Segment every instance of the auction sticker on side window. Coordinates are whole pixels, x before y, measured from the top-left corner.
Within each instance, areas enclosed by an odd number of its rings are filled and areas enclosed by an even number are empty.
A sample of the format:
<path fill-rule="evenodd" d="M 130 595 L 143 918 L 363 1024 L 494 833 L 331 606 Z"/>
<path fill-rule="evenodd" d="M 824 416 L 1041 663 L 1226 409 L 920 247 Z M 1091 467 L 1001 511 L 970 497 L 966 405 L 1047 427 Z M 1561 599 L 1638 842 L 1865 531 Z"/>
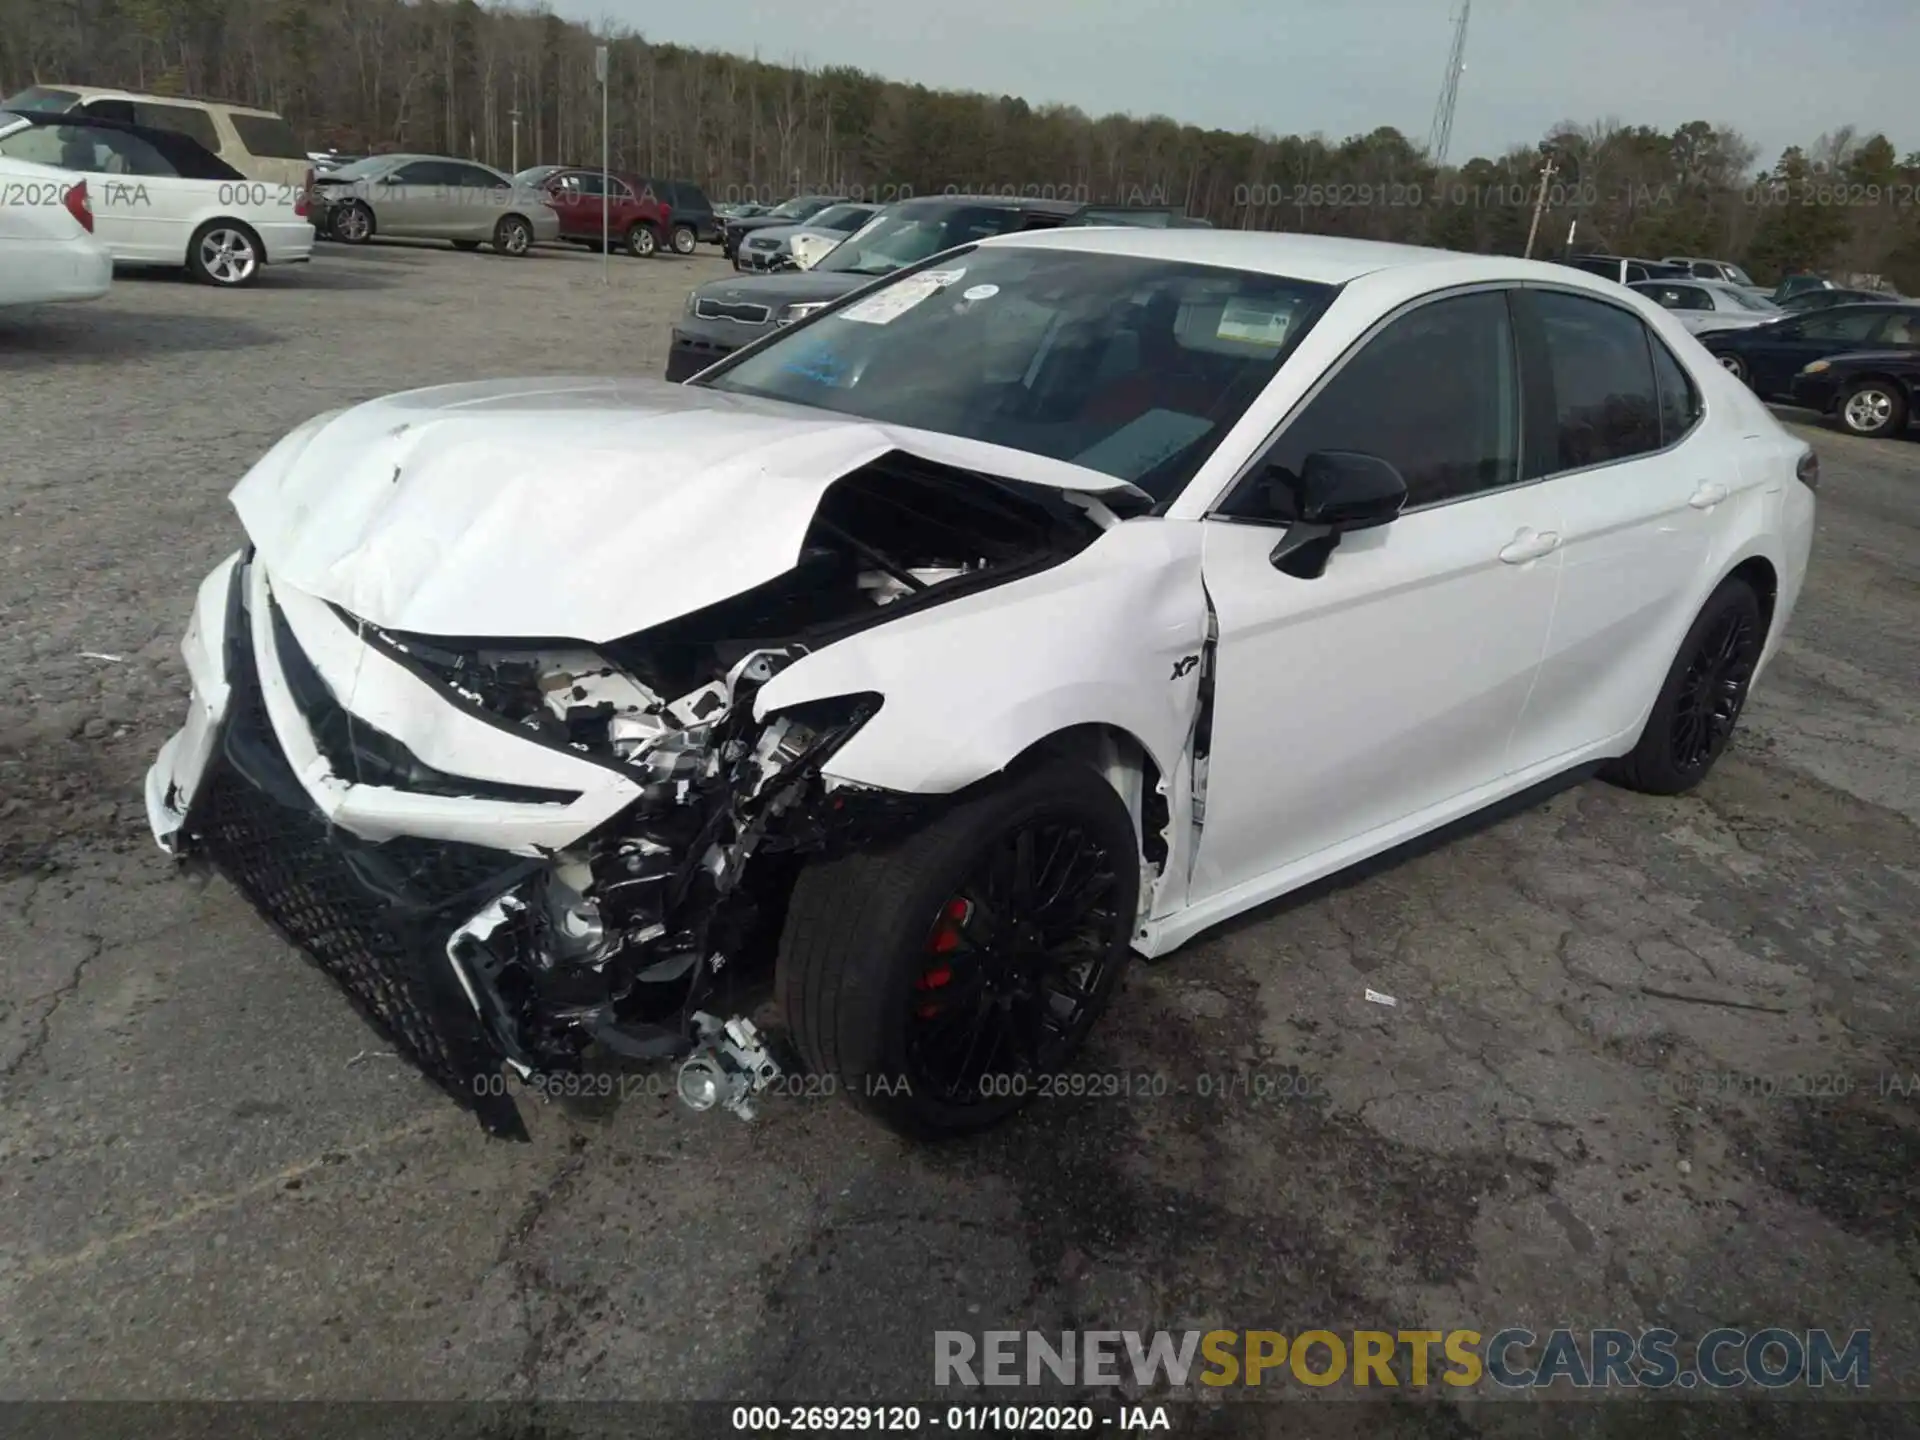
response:
<path fill-rule="evenodd" d="M 1277 347 L 1284 343 L 1290 327 L 1291 311 L 1289 307 L 1266 304 L 1235 297 L 1226 303 L 1216 330 L 1217 339 Z"/>
<path fill-rule="evenodd" d="M 886 324 L 946 287 L 959 281 L 966 272 L 962 269 L 928 271 L 905 279 L 861 301 L 843 312 L 841 318 L 866 324 Z"/>

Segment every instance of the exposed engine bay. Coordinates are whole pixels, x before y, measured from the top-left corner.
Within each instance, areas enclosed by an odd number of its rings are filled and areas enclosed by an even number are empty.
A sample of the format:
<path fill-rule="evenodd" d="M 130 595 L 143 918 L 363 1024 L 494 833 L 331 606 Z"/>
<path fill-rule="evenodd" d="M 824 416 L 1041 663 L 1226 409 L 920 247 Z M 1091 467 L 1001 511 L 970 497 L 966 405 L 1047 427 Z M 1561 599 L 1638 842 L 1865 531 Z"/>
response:
<path fill-rule="evenodd" d="M 960 471 L 896 452 L 839 480 L 825 492 L 795 567 L 770 582 L 638 634 L 605 644 L 427 636 L 385 630 L 332 607 L 357 636 L 464 709 L 536 743 L 586 757 L 639 783 L 638 798 L 579 840 L 500 871 L 512 881 L 478 908 L 439 917 L 383 964 L 450 970 L 488 1043 L 467 1063 L 409 1055 L 500 1133 L 523 1133 L 509 1101 L 475 1105 L 502 1059 L 523 1077 L 574 1071 L 604 1055 L 635 1062 L 684 1057 L 679 1089 L 689 1104 L 751 1114 L 754 1096 L 781 1073 L 764 1037 L 746 1016 L 721 1019 L 741 991 L 737 974 L 771 951 L 787 892 L 806 856 L 880 841 L 939 802 L 823 780 L 824 764 L 885 702 L 881 694 L 849 694 L 755 718 L 754 696 L 767 681 L 808 654 L 889 619 L 1036 573 L 1079 553 L 1117 519 L 1099 499 Z M 419 795 L 555 804 L 569 793 L 470 780 L 429 765 L 334 694 L 275 611 L 277 665 L 326 766 L 345 782 Z M 385 978 L 365 979 L 366 964 L 330 961 L 331 936 L 302 932 L 307 904 L 243 875 L 235 829 L 193 817 L 184 825 L 180 853 L 204 853 L 381 1023 Z M 329 827 L 328 843 L 365 848 Z M 431 842 L 373 844 L 374 853 Z"/>

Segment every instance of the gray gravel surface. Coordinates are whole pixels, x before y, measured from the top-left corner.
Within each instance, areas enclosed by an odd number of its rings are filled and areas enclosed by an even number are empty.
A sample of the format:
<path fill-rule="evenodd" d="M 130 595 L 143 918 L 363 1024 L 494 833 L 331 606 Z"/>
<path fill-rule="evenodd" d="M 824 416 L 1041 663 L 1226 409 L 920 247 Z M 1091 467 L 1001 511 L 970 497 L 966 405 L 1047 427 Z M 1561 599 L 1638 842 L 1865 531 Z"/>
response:
<path fill-rule="evenodd" d="M 641 1094 L 599 1114 L 527 1103 L 533 1144 L 497 1144 L 390 1057 L 318 975 L 285 950 L 225 886 L 177 876 L 146 835 L 138 781 L 186 696 L 177 643 L 196 581 L 240 539 L 225 493 L 285 429 L 318 411 L 405 387 L 512 373 L 658 372 L 686 288 L 722 272 L 716 259 L 633 261 L 545 251 L 519 262 L 421 247 L 321 248 L 317 263 L 232 295 L 165 278 L 124 279 L 103 303 L 0 317 L 0 1345 L 0 1396 L 855 1399 L 928 1393 L 936 1328 L 1312 1328 L 1872 1326 L 1877 1389 L 1899 1392 L 1920 1353 L 1920 1257 L 1913 1201 L 1920 1132 L 1915 964 L 1920 888 L 1920 442 L 1862 443 L 1809 427 L 1826 465 L 1813 575 L 1790 638 L 1728 757 L 1696 796 L 1658 801 L 1587 783 L 1350 884 L 1261 910 L 1132 975 L 1086 1066 L 1162 1078 L 1176 1094 L 1044 1104 L 980 1141 L 911 1149 L 834 1102 L 787 1100 L 750 1127 Z M 1449 1395 L 1401 1421 L 1423 1434 L 1476 1434 L 1474 1402 Z M 1201 1098 L 1198 1075 L 1246 1073 L 1249 1093 Z"/>

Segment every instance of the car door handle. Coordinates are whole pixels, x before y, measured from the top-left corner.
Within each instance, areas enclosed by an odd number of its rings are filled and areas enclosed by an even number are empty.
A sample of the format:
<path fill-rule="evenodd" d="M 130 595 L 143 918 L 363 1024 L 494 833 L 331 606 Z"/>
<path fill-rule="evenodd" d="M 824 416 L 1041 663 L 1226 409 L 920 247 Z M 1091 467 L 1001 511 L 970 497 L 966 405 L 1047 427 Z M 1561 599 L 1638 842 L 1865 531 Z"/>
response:
<path fill-rule="evenodd" d="M 1560 536 L 1555 532 L 1539 532 L 1523 527 L 1509 544 L 1499 552 L 1499 560 L 1509 564 L 1523 564 L 1550 554 L 1560 546 Z"/>
<path fill-rule="evenodd" d="M 1714 482 L 1702 482 L 1690 498 L 1689 503 L 1693 508 L 1705 510 L 1710 509 L 1727 499 L 1729 492 L 1726 487 Z"/>

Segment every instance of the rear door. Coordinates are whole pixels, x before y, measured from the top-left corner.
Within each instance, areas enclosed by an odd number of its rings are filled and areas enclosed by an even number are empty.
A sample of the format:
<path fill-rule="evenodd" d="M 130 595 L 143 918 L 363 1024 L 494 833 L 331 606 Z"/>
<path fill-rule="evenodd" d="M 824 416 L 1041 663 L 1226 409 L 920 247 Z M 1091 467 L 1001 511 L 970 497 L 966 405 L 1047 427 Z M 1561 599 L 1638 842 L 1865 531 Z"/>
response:
<path fill-rule="evenodd" d="M 443 232 L 448 238 L 479 240 L 490 239 L 497 224 L 510 208 L 513 188 L 505 178 L 479 165 L 461 162 L 446 162 L 448 186 L 448 229 Z"/>
<path fill-rule="evenodd" d="M 1514 739 L 1517 768 L 1539 765 L 1637 726 L 1681 640 L 1720 522 L 1744 503 L 1739 475 L 1703 433 L 1700 393 L 1670 349 L 1631 310 L 1591 295 L 1529 288 L 1518 301 L 1526 393 L 1526 478 L 1535 481 L 1556 517 L 1563 544 L 1559 584 L 1544 662 Z"/>

